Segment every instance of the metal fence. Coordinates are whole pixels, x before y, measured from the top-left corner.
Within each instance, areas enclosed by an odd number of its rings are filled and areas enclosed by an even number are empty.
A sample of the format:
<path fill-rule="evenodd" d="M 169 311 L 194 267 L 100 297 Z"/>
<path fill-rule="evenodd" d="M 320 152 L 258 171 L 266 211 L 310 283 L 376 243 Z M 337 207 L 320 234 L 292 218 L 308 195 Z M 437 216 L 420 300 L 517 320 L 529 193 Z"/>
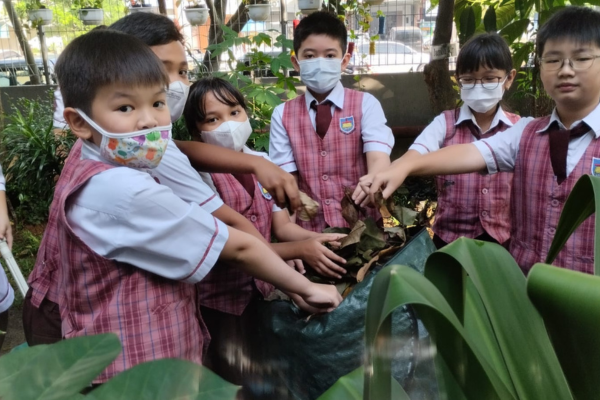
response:
<path fill-rule="evenodd" d="M 30 79 L 35 68 L 39 71 L 40 83 L 55 83 L 52 76 L 53 66 L 63 48 L 74 38 L 94 28 L 97 23 L 108 25 L 131 12 L 158 12 L 158 0 L 143 0 L 144 7 L 132 7 L 133 4 L 141 4 L 141 0 L 102 0 L 102 15 L 87 26 L 81 11 L 74 6 L 79 0 L 46 0 L 46 4 L 52 15 L 46 26 L 39 17 L 32 24 L 25 5 L 32 0 L 20 0 L 11 2 L 18 20 L 11 16 L 10 10 L 3 6 L 0 15 L 0 86 L 38 83 Z M 369 6 L 372 19 L 368 32 L 360 32 L 357 19 L 351 15 L 347 20 L 348 28 L 358 33 L 355 38 L 349 37 L 354 49 L 350 71 L 355 73 L 370 72 L 403 72 L 420 70 L 429 60 L 429 51 L 436 14 L 435 10 L 428 13 L 429 4 L 427 0 L 385 0 L 382 4 Z M 192 26 L 184 9 L 189 5 L 186 1 L 166 0 L 167 15 L 179 25 L 184 33 L 191 58 L 202 59 L 211 40 L 218 36 L 220 25 L 225 24 L 243 36 L 252 36 L 263 32 L 275 37 L 282 32 L 290 39 L 293 34 L 294 21 L 303 18 L 297 3 L 304 0 L 272 0 L 262 8 L 267 8 L 265 21 L 256 21 L 249 18 L 246 5 L 256 0 L 207 0 L 206 4 L 213 9 L 214 21 L 210 18 L 199 26 Z M 17 32 L 20 23 L 24 38 L 33 53 L 34 65 L 28 65 Z M 241 59 L 249 50 L 244 44 L 232 49 L 234 56 Z M 378 35 L 374 50 L 369 44 L 370 39 Z"/>

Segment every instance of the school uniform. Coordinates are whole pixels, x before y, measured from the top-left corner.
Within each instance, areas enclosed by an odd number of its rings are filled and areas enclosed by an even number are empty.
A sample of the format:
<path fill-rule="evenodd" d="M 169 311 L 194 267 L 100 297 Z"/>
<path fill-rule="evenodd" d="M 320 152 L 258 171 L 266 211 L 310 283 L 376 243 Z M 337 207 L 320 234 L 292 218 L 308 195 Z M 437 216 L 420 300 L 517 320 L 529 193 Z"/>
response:
<path fill-rule="evenodd" d="M 461 237 L 476 238 L 488 235 L 499 243 L 505 243 L 510 237 L 510 196 L 513 176 L 512 172 L 502 172 L 492 175 L 485 175 L 478 173 L 447 175 L 436 177 L 438 203 L 433 231 L 444 242 L 449 243 Z M 424 154 L 450 145 L 471 143 L 484 138 L 490 137 L 511 127 L 519 120 L 519 116 L 506 112 L 499 107 L 487 131 L 482 133 L 473 114 L 468 106 L 464 105 L 460 108 L 446 111 L 439 115 L 417 138 L 409 149 Z"/>
<path fill-rule="evenodd" d="M 320 204 L 316 217 L 310 221 L 296 221 L 301 227 L 318 233 L 328 226 L 337 227 L 349 227 L 341 214 L 341 201 L 344 196 L 344 187 L 348 187 L 353 191 L 362 175 L 368 174 L 365 152 L 378 151 L 390 154 L 394 144 L 394 139 L 390 128 L 385 125 L 386 121 L 381 105 L 372 95 L 345 88 L 339 82 L 322 103 L 331 102 L 332 120 L 326 133 L 322 139 L 316 132 L 316 111 L 310 107 L 316 101 L 309 91 L 275 108 L 272 116 L 269 155 L 275 164 L 289 172 L 298 172 L 298 184 L 300 189 Z M 375 219 L 381 218 L 375 209 L 369 208 L 366 213 Z"/>
<path fill-rule="evenodd" d="M 5 312 L 12 304 L 14 300 L 14 292 L 9 282 L 4 269 L 0 266 L 0 313 Z M 5 191 L 5 178 L 2 172 L 2 169 L 0 165 L 0 191 Z"/>
<path fill-rule="evenodd" d="M 199 305 L 222 312 L 238 316 L 242 314 L 251 301 L 259 295 L 266 297 L 275 289 L 272 285 L 251 276 L 237 268 L 226 266 L 220 266 L 211 271 L 206 278 L 199 283 Z M 253 174 L 248 174 L 250 187 L 246 188 L 234 175 L 223 173 L 200 173 L 208 186 L 212 186 L 223 202 L 237 212 L 247 218 L 269 243 L 271 239 L 272 213 L 282 210 L 275 204 L 271 195 L 262 187 Z M 253 151 L 245 146 L 242 152 L 267 158 L 266 154 Z"/>
<path fill-rule="evenodd" d="M 179 198 L 168 187 L 159 184 L 146 172 L 111 164 L 102 159 L 96 146 L 88 142 L 83 142 L 82 157 L 67 183 L 54 193 L 58 217 L 50 228 L 56 235 L 61 245 L 55 260 L 58 277 L 59 306 L 62 322 L 62 330 L 65 338 L 111 332 L 118 334 L 124 350 L 93 382 L 101 383 L 121 372 L 143 362 L 164 358 L 179 358 L 201 363 L 206 333 L 197 306 L 195 284 L 205 277 L 213 267 L 228 237 L 226 226 L 196 204 L 187 203 Z"/>
<path fill-rule="evenodd" d="M 583 122 L 590 127 L 590 131 L 580 137 L 569 139 L 566 162 L 566 178 L 560 185 L 550 162 L 549 132 L 555 123 L 564 128 L 555 109 L 552 115 L 535 119 L 522 119 L 513 128 L 491 138 L 474 143 L 485 159 L 489 173 L 514 170 L 513 189 L 511 199 L 511 218 L 513 222 L 510 247 L 511 253 L 526 274 L 536 262 L 544 262 L 557 227 L 559 218 L 565 202 L 575 183 L 583 175 L 588 174 L 597 175 L 596 168 L 600 163 L 600 105 L 580 121 L 573 122 L 572 128 Z M 594 219 L 588 219 L 573 233 L 553 264 L 569 269 L 593 274 L 594 246 Z"/>

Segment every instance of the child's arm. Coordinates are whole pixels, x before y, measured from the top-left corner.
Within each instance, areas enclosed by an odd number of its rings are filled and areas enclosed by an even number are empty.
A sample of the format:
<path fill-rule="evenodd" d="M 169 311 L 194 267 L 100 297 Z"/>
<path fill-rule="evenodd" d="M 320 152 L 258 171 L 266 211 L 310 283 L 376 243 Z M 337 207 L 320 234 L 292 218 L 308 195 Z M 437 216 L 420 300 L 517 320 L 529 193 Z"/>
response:
<path fill-rule="evenodd" d="M 322 311 L 331 311 L 340 303 L 342 299 L 334 285 L 314 284 L 293 269 L 288 267 L 284 262 L 263 243 L 248 234 L 229 228 L 229 237 L 221 253 L 220 260 L 229 263 L 232 267 L 237 267 L 257 278 L 270 283 L 287 293 L 300 296 L 309 306 L 314 307 Z"/>
<path fill-rule="evenodd" d="M 13 238 L 12 233 L 12 229 L 8 215 L 8 211 L 6 199 L 5 186 L 5 179 L 0 166 L 0 239 L 6 239 L 8 246 L 12 249 Z"/>
<path fill-rule="evenodd" d="M 451 146 L 420 156 L 410 156 L 406 158 L 401 158 L 397 160 L 387 169 L 375 175 L 371 183 L 366 179 L 361 178 L 360 184 L 363 190 L 369 193 L 372 202 L 374 200 L 374 195 L 379 189 L 383 189 L 383 197 L 387 198 L 403 183 L 407 176 L 412 175 L 443 175 L 476 172 L 482 171 L 486 169 L 487 165 L 482 154 L 476 146 L 471 143 Z"/>
<path fill-rule="evenodd" d="M 186 154 L 195 168 L 208 172 L 233 173 L 252 173 L 266 190 L 272 194 L 277 204 L 282 207 L 286 206 L 287 199 L 293 211 L 301 207 L 296 181 L 291 175 L 274 164 L 259 156 L 246 154 L 221 147 L 200 142 L 190 141 L 176 141 L 177 146 Z"/>
<path fill-rule="evenodd" d="M 344 264 L 346 261 L 326 247 L 323 243 L 337 240 L 344 235 L 332 234 L 328 235 L 323 235 L 318 238 L 299 241 L 271 244 L 273 249 L 282 259 L 286 260 L 301 259 L 306 262 L 318 272 L 323 275 L 340 279 L 342 274 L 346 274 L 346 270 L 333 261 Z"/>
<path fill-rule="evenodd" d="M 227 225 L 240 231 L 250 234 L 269 246 L 269 244 L 254 226 L 254 225 L 243 216 L 228 206 L 224 204 L 216 210 L 212 212 L 212 215 Z"/>

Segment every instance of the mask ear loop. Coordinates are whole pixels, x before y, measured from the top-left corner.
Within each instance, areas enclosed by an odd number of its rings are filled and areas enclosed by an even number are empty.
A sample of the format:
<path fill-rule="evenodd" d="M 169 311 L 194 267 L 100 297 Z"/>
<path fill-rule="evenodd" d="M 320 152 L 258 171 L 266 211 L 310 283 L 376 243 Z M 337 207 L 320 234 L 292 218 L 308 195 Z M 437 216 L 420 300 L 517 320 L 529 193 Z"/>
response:
<path fill-rule="evenodd" d="M 126 138 L 146 135 L 152 132 L 159 132 L 172 129 L 172 123 L 167 126 L 159 126 L 152 128 L 137 131 L 129 133 L 112 133 L 107 131 L 102 128 L 81 110 L 76 108 L 75 110 L 79 113 L 82 118 L 99 133 L 104 136 L 111 138 Z"/>

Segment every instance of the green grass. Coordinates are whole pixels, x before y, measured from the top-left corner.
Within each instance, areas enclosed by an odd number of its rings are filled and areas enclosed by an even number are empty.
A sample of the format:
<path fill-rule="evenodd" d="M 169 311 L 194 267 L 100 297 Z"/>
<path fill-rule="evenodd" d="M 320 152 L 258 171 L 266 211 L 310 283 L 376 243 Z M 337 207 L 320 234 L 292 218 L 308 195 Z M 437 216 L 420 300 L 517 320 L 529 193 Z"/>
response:
<path fill-rule="evenodd" d="M 26 279 L 33 269 L 35 262 L 43 231 L 44 225 L 41 226 L 13 227 L 13 231 L 14 239 L 12 251 L 14 257 L 21 271 Z M 2 259 L 2 265 L 8 277 L 11 284 L 15 290 L 15 301 L 13 306 L 21 306 L 23 299 L 18 290 L 14 280 L 5 263 Z"/>

